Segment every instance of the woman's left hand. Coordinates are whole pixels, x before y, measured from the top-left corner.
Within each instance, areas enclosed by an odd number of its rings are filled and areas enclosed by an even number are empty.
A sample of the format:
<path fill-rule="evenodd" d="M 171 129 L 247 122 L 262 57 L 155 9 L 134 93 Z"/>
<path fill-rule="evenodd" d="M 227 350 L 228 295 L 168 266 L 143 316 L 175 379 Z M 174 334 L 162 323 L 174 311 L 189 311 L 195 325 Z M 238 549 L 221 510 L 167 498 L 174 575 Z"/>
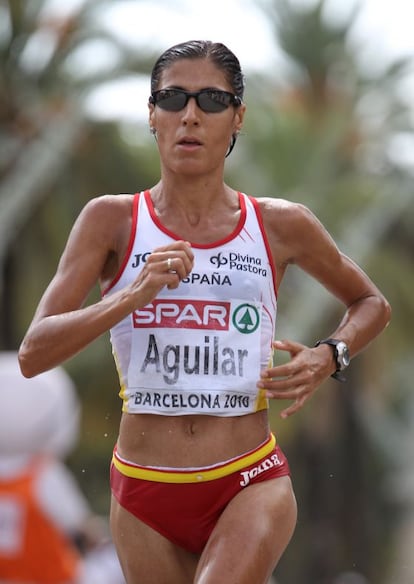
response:
<path fill-rule="evenodd" d="M 291 357 L 287 363 L 266 369 L 262 373 L 257 387 L 266 390 L 266 397 L 273 399 L 289 399 L 294 400 L 293 404 L 281 412 L 281 417 L 286 418 L 301 409 L 305 403 L 314 393 L 322 382 L 326 380 L 335 370 L 332 349 L 326 345 L 321 345 L 316 348 L 310 348 L 300 343 L 287 340 L 273 342 L 273 346 L 276 350 L 289 352 Z"/>

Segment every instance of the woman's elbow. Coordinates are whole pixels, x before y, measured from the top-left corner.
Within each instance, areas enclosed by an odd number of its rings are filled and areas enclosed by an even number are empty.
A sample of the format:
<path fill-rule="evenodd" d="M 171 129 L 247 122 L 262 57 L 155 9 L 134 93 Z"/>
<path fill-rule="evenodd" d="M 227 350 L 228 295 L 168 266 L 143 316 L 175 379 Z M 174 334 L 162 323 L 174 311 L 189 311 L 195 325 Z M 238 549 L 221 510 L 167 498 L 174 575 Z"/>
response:
<path fill-rule="evenodd" d="M 36 368 L 36 361 L 28 348 L 26 340 L 24 340 L 21 345 L 18 352 L 18 360 L 21 372 L 25 378 L 30 378 L 36 376 L 41 371 Z"/>
<path fill-rule="evenodd" d="M 380 303 L 380 310 L 383 323 L 383 328 L 385 328 L 390 322 L 392 314 L 392 309 L 390 304 L 387 300 L 382 294 L 379 299 Z"/>

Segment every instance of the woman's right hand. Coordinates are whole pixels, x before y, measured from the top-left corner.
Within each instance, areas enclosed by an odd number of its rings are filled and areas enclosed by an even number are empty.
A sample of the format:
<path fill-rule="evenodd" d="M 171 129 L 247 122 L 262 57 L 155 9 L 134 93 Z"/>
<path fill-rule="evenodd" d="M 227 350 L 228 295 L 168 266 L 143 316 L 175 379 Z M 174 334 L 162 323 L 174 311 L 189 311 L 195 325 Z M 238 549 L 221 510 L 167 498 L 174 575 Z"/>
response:
<path fill-rule="evenodd" d="M 194 255 L 192 251 L 190 243 L 183 241 L 177 241 L 172 244 L 156 248 L 148 257 L 143 268 L 131 285 L 131 289 L 137 296 L 137 304 L 136 308 L 141 308 L 150 303 L 166 285 L 169 289 L 173 289 L 177 288 L 182 280 L 188 276 L 193 268 L 194 262 Z"/>

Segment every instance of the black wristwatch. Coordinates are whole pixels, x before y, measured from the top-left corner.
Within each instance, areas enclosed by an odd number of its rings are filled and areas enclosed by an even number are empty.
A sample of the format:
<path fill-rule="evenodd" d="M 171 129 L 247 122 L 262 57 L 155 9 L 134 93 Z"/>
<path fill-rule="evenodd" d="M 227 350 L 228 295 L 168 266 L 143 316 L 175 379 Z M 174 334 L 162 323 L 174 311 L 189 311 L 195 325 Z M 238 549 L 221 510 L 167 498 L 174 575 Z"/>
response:
<path fill-rule="evenodd" d="M 343 341 L 331 338 L 327 338 L 329 339 L 320 340 L 315 344 L 315 348 L 321 344 L 327 344 L 333 347 L 335 361 L 337 369 L 332 375 L 333 378 L 341 382 L 345 382 L 346 378 L 342 375 L 342 371 L 343 371 L 349 366 L 350 362 L 350 357 L 349 350 L 347 344 Z"/>

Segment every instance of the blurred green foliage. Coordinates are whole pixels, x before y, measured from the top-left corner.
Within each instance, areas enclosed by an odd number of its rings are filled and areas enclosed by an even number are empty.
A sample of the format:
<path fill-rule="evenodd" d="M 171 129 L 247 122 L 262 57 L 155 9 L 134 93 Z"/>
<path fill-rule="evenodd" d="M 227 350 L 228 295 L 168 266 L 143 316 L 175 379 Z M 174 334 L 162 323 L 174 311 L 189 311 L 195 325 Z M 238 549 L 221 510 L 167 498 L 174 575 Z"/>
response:
<path fill-rule="evenodd" d="M 282 404 L 271 404 L 271 424 L 290 460 L 300 509 L 297 532 L 278 570 L 282 583 L 329 584 L 340 572 L 359 572 L 373 584 L 387 584 L 398 571 L 396 567 L 403 560 L 396 546 L 401 513 L 414 508 L 414 496 L 398 496 L 413 470 L 414 401 L 411 393 L 414 307 L 413 286 L 414 227 L 412 171 L 393 152 L 400 136 L 412 135 L 412 113 L 397 90 L 414 64 L 409 58 L 387 64 L 379 74 L 361 70 L 357 49 L 349 40 L 357 12 L 341 23 L 331 23 L 325 18 L 323 0 L 307 8 L 295 8 L 286 0 L 257 2 L 258 9 L 266 11 L 286 60 L 285 71 L 248 77 L 246 96 L 248 111 L 244 131 L 228 162 L 226 177 L 230 185 L 253 195 L 283 197 L 306 204 L 320 218 L 343 250 L 368 272 L 393 305 L 393 321 L 388 330 L 354 361 L 346 388 L 328 381 L 304 411 L 285 423 L 277 417 Z M 144 124 L 135 128 L 140 140 L 131 143 L 122 124 L 96 121 L 85 114 L 86 94 L 107 80 L 147 74 L 155 55 L 150 51 L 139 54 L 101 27 L 96 17 L 106 4 L 98 0 L 81 4 L 77 11 L 57 19 L 41 11 L 46 2 L 0 1 L 0 144 L 0 259 L 2 263 L 0 350 L 17 349 L 42 293 L 52 276 L 73 222 L 86 201 L 103 193 L 135 192 L 158 181 L 157 149 Z M 117 378 L 106 335 L 65 365 L 77 385 L 83 406 L 83 422 L 79 445 L 68 461 L 96 512 L 107 513 L 109 500 L 108 467 L 120 416 Z M 342 308 L 308 277 L 292 269 L 280 290 L 278 335 L 310 344 L 329 333 L 341 316 Z M 104 41 L 118 58 L 105 69 L 79 76 L 67 64 L 75 51 L 96 40 Z M 389 489 L 393 479 L 402 489 Z M 97 288 L 89 301 L 100 299 Z M 390 438 L 389 428 L 395 429 L 396 440 Z"/>

